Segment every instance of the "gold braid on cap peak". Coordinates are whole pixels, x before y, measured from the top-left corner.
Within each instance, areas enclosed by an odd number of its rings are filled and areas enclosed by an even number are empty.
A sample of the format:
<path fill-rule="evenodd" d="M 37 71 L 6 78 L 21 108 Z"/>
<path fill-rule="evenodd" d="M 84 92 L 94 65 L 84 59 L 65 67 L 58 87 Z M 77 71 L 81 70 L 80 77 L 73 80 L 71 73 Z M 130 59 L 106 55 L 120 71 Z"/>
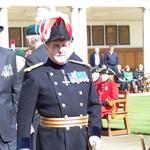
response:
<path fill-rule="evenodd" d="M 38 63 L 29 67 L 24 69 L 24 72 L 29 72 L 38 67 L 42 66 L 42 65 L 45 63 L 42 62 Z"/>
<path fill-rule="evenodd" d="M 83 65 L 87 67 L 91 68 L 91 65 L 87 63 L 81 62 L 83 61 L 78 61 L 69 59 L 69 62 L 77 64 Z"/>

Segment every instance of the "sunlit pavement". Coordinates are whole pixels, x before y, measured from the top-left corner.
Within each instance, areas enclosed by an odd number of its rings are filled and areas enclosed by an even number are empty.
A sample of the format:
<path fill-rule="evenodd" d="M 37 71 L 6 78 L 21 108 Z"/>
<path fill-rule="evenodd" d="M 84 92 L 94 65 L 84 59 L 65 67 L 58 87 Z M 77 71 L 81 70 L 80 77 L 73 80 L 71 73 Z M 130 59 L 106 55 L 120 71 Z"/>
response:
<path fill-rule="evenodd" d="M 100 150 L 143 150 L 142 147 L 140 136 L 136 134 L 131 134 L 129 135 L 114 136 L 110 137 L 106 136 L 102 136 L 102 149 Z M 144 141 L 146 146 L 146 150 L 148 150 L 149 147 L 150 149 L 150 135 L 144 135 Z"/>

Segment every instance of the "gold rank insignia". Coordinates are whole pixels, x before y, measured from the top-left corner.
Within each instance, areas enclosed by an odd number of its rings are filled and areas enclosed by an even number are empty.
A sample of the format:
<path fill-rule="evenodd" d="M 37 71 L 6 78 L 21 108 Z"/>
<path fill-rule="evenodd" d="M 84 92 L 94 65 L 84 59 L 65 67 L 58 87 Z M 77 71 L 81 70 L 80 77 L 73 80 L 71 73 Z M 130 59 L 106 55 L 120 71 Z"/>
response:
<path fill-rule="evenodd" d="M 45 63 L 41 62 L 39 63 L 38 63 L 29 67 L 24 69 L 24 72 L 30 72 L 30 71 L 43 65 Z"/>
<path fill-rule="evenodd" d="M 92 66 L 90 64 L 82 62 L 83 61 L 78 61 L 69 59 L 69 62 L 82 65 L 87 66 L 85 67 L 90 67 L 91 69 Z"/>

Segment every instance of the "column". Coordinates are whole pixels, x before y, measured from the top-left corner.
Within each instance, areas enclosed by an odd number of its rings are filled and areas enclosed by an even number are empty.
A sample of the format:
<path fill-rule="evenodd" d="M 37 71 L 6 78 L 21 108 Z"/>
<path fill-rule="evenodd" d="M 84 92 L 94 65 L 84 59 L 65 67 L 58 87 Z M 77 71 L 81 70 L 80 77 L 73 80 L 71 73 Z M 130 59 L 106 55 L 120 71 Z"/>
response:
<path fill-rule="evenodd" d="M 9 42 L 8 38 L 9 40 L 8 35 L 8 16 L 7 7 L 2 7 L 4 8 L 0 8 L 0 25 L 4 26 L 4 30 L 0 33 L 0 46 L 8 48 L 9 46 Z"/>
<path fill-rule="evenodd" d="M 73 35 L 74 40 L 72 46 L 77 55 L 79 55 L 85 63 L 86 61 L 87 63 L 87 57 L 88 59 L 87 54 L 87 30 L 86 26 L 87 28 L 86 18 L 87 20 L 86 15 L 86 8 L 79 8 L 73 7 L 75 8 L 72 8 L 71 16 L 71 20 Z"/>
<path fill-rule="evenodd" d="M 73 50 L 77 53 L 76 54 L 80 56 L 81 50 L 80 52 L 79 39 L 79 33 L 80 35 L 79 30 L 79 18 L 78 9 L 79 8 L 76 7 L 72 8 L 71 15 L 71 21 L 72 29 L 73 41 L 72 46 Z"/>
<path fill-rule="evenodd" d="M 79 11 L 79 32 L 80 34 L 79 39 L 80 53 L 81 53 L 80 55 L 83 60 L 83 61 L 87 63 L 88 61 L 88 57 L 87 42 L 87 19 L 86 12 L 86 8 L 80 8 Z M 81 52 L 82 50 L 82 54 Z"/>
<path fill-rule="evenodd" d="M 149 41 L 150 35 L 150 8 L 144 8 L 144 18 L 143 16 L 144 21 L 143 19 L 144 25 L 144 73 L 150 73 L 150 60 L 149 62 L 150 56 L 150 39 Z"/>

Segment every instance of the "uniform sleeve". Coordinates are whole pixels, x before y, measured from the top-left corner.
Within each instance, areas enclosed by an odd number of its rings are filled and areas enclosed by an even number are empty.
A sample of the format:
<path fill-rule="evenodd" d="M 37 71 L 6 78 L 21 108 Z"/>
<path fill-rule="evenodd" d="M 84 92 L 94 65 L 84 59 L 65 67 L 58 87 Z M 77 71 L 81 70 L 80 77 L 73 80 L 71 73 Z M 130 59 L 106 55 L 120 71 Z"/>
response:
<path fill-rule="evenodd" d="M 33 62 L 28 58 L 29 56 L 26 58 L 25 64 L 25 68 L 29 67 L 33 65 Z"/>
<path fill-rule="evenodd" d="M 20 94 L 21 87 L 22 83 L 22 81 L 19 77 L 18 73 L 17 72 L 16 59 L 15 52 L 12 56 L 12 61 L 13 71 L 13 75 L 12 90 L 12 97 L 13 99 L 12 100 L 15 111 L 16 112 L 17 112 L 18 106 L 18 102 Z"/>
<path fill-rule="evenodd" d="M 103 63 L 107 66 L 108 66 L 107 61 L 107 53 L 105 53 L 104 56 L 104 62 Z"/>
<path fill-rule="evenodd" d="M 107 99 L 112 100 L 117 100 L 118 99 L 119 91 L 118 93 L 118 88 L 115 82 L 113 80 L 111 83 L 112 87 L 111 85 L 111 94 L 109 98 Z"/>
<path fill-rule="evenodd" d="M 116 65 L 120 64 L 119 63 L 118 60 L 118 56 L 116 52 Z"/>
<path fill-rule="evenodd" d="M 25 74 L 24 78 L 26 79 L 24 80 L 21 92 L 18 106 L 17 123 L 17 149 L 26 148 L 30 148 L 30 131 L 32 120 L 34 113 L 37 99 L 39 90 L 39 86 L 38 85 L 34 80 L 29 74 Z"/>
<path fill-rule="evenodd" d="M 92 80 L 91 73 L 90 75 L 91 87 L 89 93 L 88 109 L 89 119 L 89 135 L 91 136 L 95 135 L 100 137 L 101 135 L 101 107 L 97 92 L 96 91 L 95 86 Z"/>

